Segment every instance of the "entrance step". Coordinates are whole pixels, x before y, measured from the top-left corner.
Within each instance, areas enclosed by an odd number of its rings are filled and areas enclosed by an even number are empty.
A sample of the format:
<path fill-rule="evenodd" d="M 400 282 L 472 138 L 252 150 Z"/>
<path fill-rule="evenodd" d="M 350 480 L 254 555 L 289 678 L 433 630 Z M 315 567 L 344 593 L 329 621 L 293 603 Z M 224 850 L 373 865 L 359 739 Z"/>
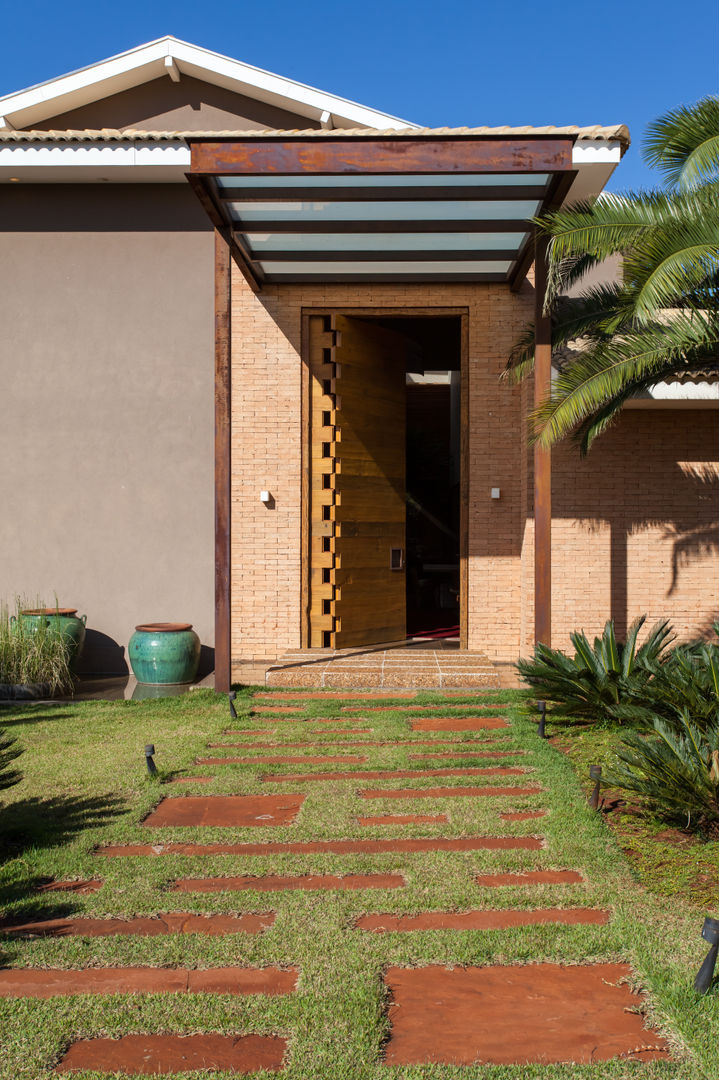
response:
<path fill-rule="evenodd" d="M 436 642 L 423 641 L 389 646 L 380 645 L 338 650 L 321 649 L 289 651 L 266 669 L 265 686 L 316 689 L 331 688 L 350 691 L 385 691 L 387 696 L 394 696 L 392 691 L 424 689 L 441 691 L 446 688 L 468 690 L 499 687 L 499 675 L 485 653 L 460 650 L 456 641 L 444 642 L 440 648 Z"/>

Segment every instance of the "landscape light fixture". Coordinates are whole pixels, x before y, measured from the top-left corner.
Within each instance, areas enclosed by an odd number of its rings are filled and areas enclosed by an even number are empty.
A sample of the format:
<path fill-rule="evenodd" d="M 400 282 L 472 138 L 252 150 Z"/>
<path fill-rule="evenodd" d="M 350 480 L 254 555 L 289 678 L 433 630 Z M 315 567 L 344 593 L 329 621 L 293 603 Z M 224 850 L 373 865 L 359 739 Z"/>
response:
<path fill-rule="evenodd" d="M 539 738 L 546 739 L 545 727 L 546 721 L 546 701 L 536 701 L 540 716 L 538 730 Z"/>
<path fill-rule="evenodd" d="M 702 936 L 710 943 L 710 948 L 695 979 L 694 988 L 699 994 L 707 994 L 712 984 L 719 946 L 719 919 L 706 916 L 702 930 Z"/>
<path fill-rule="evenodd" d="M 591 765 L 589 771 L 590 778 L 595 781 L 593 790 L 589 798 L 589 806 L 594 810 L 599 810 L 599 805 L 600 791 L 601 775 L 602 771 L 601 766 L 595 765 Z"/>
<path fill-rule="evenodd" d="M 155 747 L 152 743 L 145 746 L 145 755 L 148 772 L 152 777 L 156 776 L 158 772 L 153 759 L 155 752 Z"/>
<path fill-rule="evenodd" d="M 228 696 L 230 715 L 232 719 L 237 719 L 237 713 L 235 707 L 234 702 L 236 698 L 236 691 L 229 691 Z"/>

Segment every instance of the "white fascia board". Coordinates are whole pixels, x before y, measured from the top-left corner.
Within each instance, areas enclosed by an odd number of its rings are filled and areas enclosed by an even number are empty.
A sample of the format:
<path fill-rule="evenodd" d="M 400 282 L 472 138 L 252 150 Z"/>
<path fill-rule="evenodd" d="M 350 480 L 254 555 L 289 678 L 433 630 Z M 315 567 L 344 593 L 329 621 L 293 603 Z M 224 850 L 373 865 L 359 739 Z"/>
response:
<path fill-rule="evenodd" d="M 363 106 L 171 37 L 165 37 L 79 70 L 19 92 L 0 98 L 0 112 L 18 129 L 29 129 L 35 123 L 160 77 L 166 73 L 165 57 L 174 60 L 180 72 L 272 104 L 315 120 L 328 110 L 339 120 L 348 122 L 352 126 L 399 128 L 417 126 L 403 120 Z"/>
<path fill-rule="evenodd" d="M 18 130 L 30 129 L 34 123 L 93 102 L 159 77 L 164 73 L 164 58 L 167 53 L 166 43 L 158 41 L 39 85 L 0 99 L 0 112 L 7 116 Z"/>
<path fill-rule="evenodd" d="M 6 182 L 12 177 L 25 182 L 41 183 L 112 180 L 125 182 L 129 179 L 137 181 L 185 182 L 185 174 L 190 169 L 191 151 L 183 140 L 171 143 L 143 142 L 100 144 L 34 144 L 17 146 L 12 144 L 0 145 L 0 182 Z"/>
<path fill-rule="evenodd" d="M 577 174 L 563 203 L 565 207 L 579 202 L 592 201 L 601 194 L 621 160 L 623 151 L 621 143 L 613 140 L 579 140 L 573 145 L 572 162 Z"/>

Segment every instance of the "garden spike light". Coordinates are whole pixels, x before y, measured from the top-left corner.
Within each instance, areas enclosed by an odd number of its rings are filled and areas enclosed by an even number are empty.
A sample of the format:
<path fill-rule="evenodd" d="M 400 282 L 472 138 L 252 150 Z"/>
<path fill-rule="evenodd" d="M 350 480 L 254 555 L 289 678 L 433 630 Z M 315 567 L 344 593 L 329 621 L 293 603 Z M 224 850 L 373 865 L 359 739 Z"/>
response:
<path fill-rule="evenodd" d="M 546 701 L 536 701 L 540 716 L 538 730 L 539 738 L 546 739 L 545 727 L 546 721 Z"/>
<path fill-rule="evenodd" d="M 706 916 L 702 930 L 702 935 L 709 943 L 711 947 L 695 979 L 694 988 L 699 994 L 707 994 L 712 984 L 719 946 L 719 919 Z"/>
<path fill-rule="evenodd" d="M 228 694 L 229 705 L 230 715 L 232 719 L 237 719 L 237 713 L 234 704 L 236 697 L 236 691 L 230 691 Z"/>
<path fill-rule="evenodd" d="M 145 746 L 145 755 L 148 772 L 152 777 L 156 776 L 158 772 L 153 759 L 155 752 L 155 748 L 154 744 L 149 744 Z"/>
<path fill-rule="evenodd" d="M 598 810 L 599 806 L 601 780 L 602 766 L 592 765 L 589 770 L 590 778 L 595 781 L 594 787 L 588 801 L 590 807 L 594 810 Z"/>

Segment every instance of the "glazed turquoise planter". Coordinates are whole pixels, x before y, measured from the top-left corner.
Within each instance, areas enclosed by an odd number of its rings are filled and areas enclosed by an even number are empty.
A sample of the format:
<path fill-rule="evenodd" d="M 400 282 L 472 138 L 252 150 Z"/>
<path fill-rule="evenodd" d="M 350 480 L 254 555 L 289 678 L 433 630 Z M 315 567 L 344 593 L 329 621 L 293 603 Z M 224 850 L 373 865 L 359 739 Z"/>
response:
<path fill-rule="evenodd" d="M 200 656 L 200 640 L 190 624 L 153 623 L 137 625 L 128 645 L 129 661 L 138 683 L 160 685 L 191 683 L 196 677 Z"/>
<path fill-rule="evenodd" d="M 82 654 L 86 633 L 86 615 L 77 616 L 77 609 L 49 608 L 21 610 L 19 617 L 24 627 L 29 631 L 33 631 L 44 625 L 57 633 L 65 640 L 69 653 L 69 661 L 71 669 L 75 668 Z"/>

